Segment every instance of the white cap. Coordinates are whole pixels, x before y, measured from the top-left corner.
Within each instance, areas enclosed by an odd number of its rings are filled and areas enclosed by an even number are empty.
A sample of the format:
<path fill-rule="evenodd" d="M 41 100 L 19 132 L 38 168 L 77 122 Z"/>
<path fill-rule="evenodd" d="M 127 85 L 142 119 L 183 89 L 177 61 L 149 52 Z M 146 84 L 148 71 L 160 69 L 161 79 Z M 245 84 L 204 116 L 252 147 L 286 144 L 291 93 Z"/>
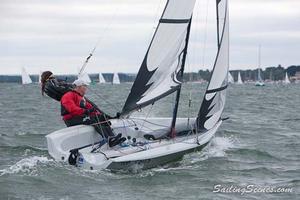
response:
<path fill-rule="evenodd" d="M 83 80 L 79 79 L 78 79 L 76 80 L 72 83 L 76 86 L 87 86 L 90 85 Z"/>

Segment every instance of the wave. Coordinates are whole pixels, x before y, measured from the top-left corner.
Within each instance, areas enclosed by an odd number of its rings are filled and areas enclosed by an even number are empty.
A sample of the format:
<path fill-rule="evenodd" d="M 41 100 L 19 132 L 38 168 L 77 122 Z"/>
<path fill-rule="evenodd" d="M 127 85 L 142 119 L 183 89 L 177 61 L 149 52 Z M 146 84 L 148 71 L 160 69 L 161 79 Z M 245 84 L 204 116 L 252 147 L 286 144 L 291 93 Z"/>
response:
<path fill-rule="evenodd" d="M 300 121 L 300 118 L 289 118 L 287 119 L 283 119 L 283 121 Z"/>
<path fill-rule="evenodd" d="M 280 159 L 276 157 L 265 151 L 258 150 L 256 149 L 241 148 L 236 150 L 233 152 L 243 156 L 247 156 L 247 161 L 249 157 L 256 160 L 258 159 L 260 160 L 267 159 L 271 159 L 278 160 Z"/>
<path fill-rule="evenodd" d="M 54 160 L 44 156 L 31 156 L 33 157 L 24 158 L 19 161 L 15 164 L 5 169 L 0 170 L 0 176 L 2 176 L 8 174 L 12 174 L 23 173 L 31 175 L 35 175 L 37 171 L 37 166 L 41 164 L 46 164 L 50 162 L 54 162 Z"/>
<path fill-rule="evenodd" d="M 2 150 L 9 151 L 7 152 L 12 151 L 16 152 L 29 151 L 27 150 L 38 152 L 47 152 L 47 149 L 45 148 L 35 147 L 27 145 L 19 146 L 15 146 L 1 145 L 0 148 Z"/>
<path fill-rule="evenodd" d="M 208 152 L 208 156 L 211 157 L 225 157 L 226 155 L 226 151 L 234 147 L 234 145 L 236 141 L 233 137 L 214 137 L 211 142 L 211 144 Z"/>

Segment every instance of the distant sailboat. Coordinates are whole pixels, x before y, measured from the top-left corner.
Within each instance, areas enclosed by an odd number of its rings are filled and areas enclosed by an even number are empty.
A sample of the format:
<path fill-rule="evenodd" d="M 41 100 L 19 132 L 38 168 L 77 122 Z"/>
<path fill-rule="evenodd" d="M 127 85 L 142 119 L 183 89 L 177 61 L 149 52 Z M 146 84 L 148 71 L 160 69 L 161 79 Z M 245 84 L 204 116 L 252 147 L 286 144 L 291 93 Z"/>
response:
<path fill-rule="evenodd" d="M 230 72 L 228 72 L 228 83 L 234 83 L 234 79 Z"/>
<path fill-rule="evenodd" d="M 101 84 L 102 83 L 106 83 L 106 82 L 102 74 L 103 73 L 99 73 L 99 83 Z"/>
<path fill-rule="evenodd" d="M 237 84 L 243 84 L 243 80 L 242 82 L 240 71 L 238 73 L 238 79 Z"/>
<path fill-rule="evenodd" d="M 264 82 L 261 77 L 261 47 L 259 44 L 258 57 L 258 68 L 259 66 L 258 71 L 258 73 L 257 80 L 255 84 L 255 86 L 263 86 L 265 85 Z"/>
<path fill-rule="evenodd" d="M 32 82 L 31 78 L 30 77 L 27 73 L 24 67 L 22 69 L 22 75 L 21 73 L 22 77 L 22 82 L 23 86 L 25 84 L 31 84 Z"/>
<path fill-rule="evenodd" d="M 284 84 L 288 84 L 291 83 L 288 76 L 287 71 L 286 73 L 284 83 Z"/>
<path fill-rule="evenodd" d="M 120 81 L 118 73 L 115 72 L 113 75 L 113 80 L 112 84 L 120 84 Z"/>
<path fill-rule="evenodd" d="M 261 70 L 262 69 L 258 69 L 258 75 L 257 80 L 255 84 L 255 86 L 264 86 L 265 85 L 264 82 L 261 77 L 261 72 L 260 74 Z"/>

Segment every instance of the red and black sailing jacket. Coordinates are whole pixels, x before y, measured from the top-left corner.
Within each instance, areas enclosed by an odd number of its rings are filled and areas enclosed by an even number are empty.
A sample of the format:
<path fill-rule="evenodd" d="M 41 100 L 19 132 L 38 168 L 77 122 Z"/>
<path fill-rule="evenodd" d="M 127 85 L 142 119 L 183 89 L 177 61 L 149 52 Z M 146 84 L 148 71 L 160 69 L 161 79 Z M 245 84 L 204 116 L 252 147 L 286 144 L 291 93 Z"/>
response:
<path fill-rule="evenodd" d="M 84 117 L 86 114 L 88 109 L 90 109 L 93 107 L 92 104 L 87 101 L 86 100 L 85 98 L 75 91 L 69 91 L 62 96 L 61 101 L 61 115 L 63 116 L 63 120 L 69 120 L 73 118 L 74 117 L 79 117 L 77 116 Z M 93 116 L 95 115 L 102 114 L 98 111 L 93 111 L 95 112 L 89 113 L 89 116 Z"/>

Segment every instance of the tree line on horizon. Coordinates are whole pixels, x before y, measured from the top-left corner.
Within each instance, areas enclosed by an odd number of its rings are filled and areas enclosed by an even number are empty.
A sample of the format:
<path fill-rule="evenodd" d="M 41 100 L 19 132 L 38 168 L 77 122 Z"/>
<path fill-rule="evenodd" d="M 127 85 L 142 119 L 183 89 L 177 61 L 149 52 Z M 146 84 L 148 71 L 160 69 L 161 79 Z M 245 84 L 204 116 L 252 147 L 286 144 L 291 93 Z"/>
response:
<path fill-rule="evenodd" d="M 285 74 L 287 71 L 288 76 L 295 76 L 296 72 L 300 72 L 300 65 L 292 65 L 285 69 L 280 65 L 276 66 L 278 67 L 268 67 L 263 70 L 261 68 L 261 76 L 263 80 L 268 80 L 277 81 L 282 80 L 285 78 Z M 211 75 L 211 71 L 207 70 L 199 70 L 198 72 L 194 72 L 184 73 L 184 75 L 183 79 L 185 82 L 194 81 L 200 81 L 202 80 L 209 81 Z M 230 72 L 233 77 L 235 81 L 237 81 L 239 72 L 241 73 L 241 77 L 243 81 L 256 81 L 257 79 L 258 73 L 258 69 L 250 70 L 252 69 L 249 69 L 245 70 L 230 70 Z"/>
<path fill-rule="evenodd" d="M 279 65 L 276 67 L 268 67 L 264 69 L 266 70 L 261 70 L 261 75 L 262 79 L 267 80 L 277 81 L 285 79 L 285 74 L 287 71 L 288 76 L 295 76 L 296 72 L 300 72 L 300 65 L 294 65 L 290 66 L 286 69 Z M 211 75 L 211 71 L 207 70 L 200 70 L 197 72 L 185 72 L 183 78 L 183 82 L 201 81 L 202 80 L 209 81 Z M 245 70 L 230 70 L 230 72 L 236 82 L 238 77 L 238 72 L 240 72 L 243 81 L 254 81 L 257 79 L 258 69 L 252 70 L 249 69 Z M 21 83 L 21 75 L 0 75 L 0 83 L 7 82 L 14 82 Z M 132 82 L 135 80 L 136 74 L 128 73 L 119 73 L 119 77 L 121 82 Z M 57 76 L 60 80 L 64 80 L 68 82 L 72 82 L 78 77 L 74 75 L 59 75 Z M 104 78 L 108 82 L 112 81 L 113 73 L 103 73 Z M 88 74 L 93 82 L 98 82 L 98 74 Z M 34 83 L 38 81 L 38 75 L 30 75 L 30 76 Z"/>

